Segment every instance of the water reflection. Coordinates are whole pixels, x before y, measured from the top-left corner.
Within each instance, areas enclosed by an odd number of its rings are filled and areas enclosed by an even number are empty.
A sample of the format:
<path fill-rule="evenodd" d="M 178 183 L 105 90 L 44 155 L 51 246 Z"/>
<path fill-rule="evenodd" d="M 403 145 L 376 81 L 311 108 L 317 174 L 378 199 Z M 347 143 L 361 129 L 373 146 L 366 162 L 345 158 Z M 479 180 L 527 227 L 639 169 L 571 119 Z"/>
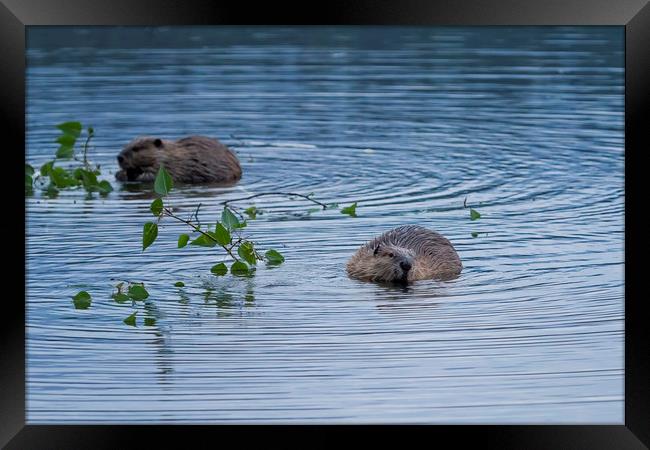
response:
<path fill-rule="evenodd" d="M 174 373 L 173 358 L 172 334 L 168 327 L 163 326 L 165 316 L 157 306 L 155 301 L 145 299 L 144 306 L 145 317 L 155 321 L 153 325 L 146 328 L 153 329 L 153 339 L 149 341 L 154 346 L 155 350 L 154 358 L 158 368 L 159 377 L 158 382 L 163 385 L 168 384 L 172 379 L 168 376 Z"/>
<path fill-rule="evenodd" d="M 218 312 L 217 317 L 227 317 L 236 314 L 242 316 L 242 307 L 251 308 L 255 306 L 255 276 L 241 276 L 230 280 L 225 277 L 221 277 L 203 278 L 201 282 L 203 291 L 202 296 L 204 305 L 208 307 L 213 306 L 217 308 Z"/>

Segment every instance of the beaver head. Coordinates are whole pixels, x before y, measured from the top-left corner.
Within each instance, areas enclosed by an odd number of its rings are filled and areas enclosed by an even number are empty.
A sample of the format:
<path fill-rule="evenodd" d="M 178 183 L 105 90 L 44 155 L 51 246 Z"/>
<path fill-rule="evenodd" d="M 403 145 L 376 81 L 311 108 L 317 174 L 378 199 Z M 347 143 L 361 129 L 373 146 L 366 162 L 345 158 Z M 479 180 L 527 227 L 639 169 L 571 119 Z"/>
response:
<path fill-rule="evenodd" d="M 127 144 L 117 157 L 118 163 L 125 173 L 128 180 L 134 180 L 141 174 L 145 172 L 151 172 L 155 173 L 158 170 L 161 153 L 165 151 L 165 146 L 170 143 L 158 138 L 148 137 L 139 137 Z"/>
<path fill-rule="evenodd" d="M 373 255 L 368 262 L 369 266 L 367 269 L 373 276 L 374 281 L 407 282 L 409 274 L 414 264 L 415 254 L 409 249 L 390 244 L 378 243 L 372 251 Z"/>

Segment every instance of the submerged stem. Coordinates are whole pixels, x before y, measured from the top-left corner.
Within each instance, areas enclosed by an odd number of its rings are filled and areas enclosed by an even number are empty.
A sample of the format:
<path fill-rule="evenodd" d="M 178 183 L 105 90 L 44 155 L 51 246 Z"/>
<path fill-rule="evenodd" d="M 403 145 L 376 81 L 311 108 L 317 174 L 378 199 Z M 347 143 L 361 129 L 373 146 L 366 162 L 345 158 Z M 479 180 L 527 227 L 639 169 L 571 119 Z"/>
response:
<path fill-rule="evenodd" d="M 89 141 L 90 141 L 94 134 L 94 132 L 90 131 L 89 130 L 86 140 L 84 144 L 83 153 L 83 162 L 86 169 L 88 169 L 88 166 L 87 153 Z"/>

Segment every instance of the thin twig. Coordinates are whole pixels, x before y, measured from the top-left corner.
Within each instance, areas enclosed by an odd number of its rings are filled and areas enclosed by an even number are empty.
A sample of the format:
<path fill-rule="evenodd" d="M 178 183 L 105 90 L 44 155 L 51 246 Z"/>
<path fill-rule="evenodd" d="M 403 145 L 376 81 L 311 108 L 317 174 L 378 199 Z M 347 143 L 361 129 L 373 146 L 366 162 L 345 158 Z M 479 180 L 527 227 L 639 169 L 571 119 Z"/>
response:
<path fill-rule="evenodd" d="M 327 209 L 327 205 L 323 203 L 313 199 L 309 196 L 304 195 L 296 193 L 278 192 L 266 192 L 264 193 L 260 193 L 245 197 L 227 200 L 222 202 L 223 206 L 228 206 L 229 203 L 234 202 L 246 200 L 262 196 L 269 196 L 273 195 L 290 196 L 300 197 L 318 205 L 322 207 L 324 210 Z"/>
<path fill-rule="evenodd" d="M 199 203 L 192 215 L 190 215 L 189 220 L 191 221 L 193 216 L 195 218 L 198 226 L 200 227 L 201 225 L 200 220 L 198 217 L 198 212 L 200 208 L 202 205 L 202 203 Z"/>
<path fill-rule="evenodd" d="M 234 248 L 244 240 L 240 237 L 237 238 L 239 239 L 235 242 L 231 242 L 231 244 L 228 250 L 232 251 L 233 247 Z"/>
<path fill-rule="evenodd" d="M 223 248 L 236 262 L 240 260 L 232 253 L 231 249 L 218 243 L 216 239 L 212 236 L 203 231 L 191 222 L 187 220 L 181 218 L 172 213 L 168 208 L 164 208 L 166 215 L 186 224 L 192 227 L 196 231 L 200 233 Z"/>

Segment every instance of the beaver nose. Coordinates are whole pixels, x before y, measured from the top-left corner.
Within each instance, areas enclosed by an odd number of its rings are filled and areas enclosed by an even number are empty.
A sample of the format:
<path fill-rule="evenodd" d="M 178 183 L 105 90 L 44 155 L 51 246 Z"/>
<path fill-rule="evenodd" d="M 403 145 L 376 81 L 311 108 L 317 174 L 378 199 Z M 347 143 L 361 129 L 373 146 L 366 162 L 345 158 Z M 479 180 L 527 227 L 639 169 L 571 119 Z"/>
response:
<path fill-rule="evenodd" d="M 406 262 L 400 262 L 400 267 L 406 272 L 408 272 L 412 267 L 412 265 L 410 263 Z"/>
<path fill-rule="evenodd" d="M 117 156 L 118 163 L 122 163 L 124 159 L 121 155 L 119 156 Z"/>

